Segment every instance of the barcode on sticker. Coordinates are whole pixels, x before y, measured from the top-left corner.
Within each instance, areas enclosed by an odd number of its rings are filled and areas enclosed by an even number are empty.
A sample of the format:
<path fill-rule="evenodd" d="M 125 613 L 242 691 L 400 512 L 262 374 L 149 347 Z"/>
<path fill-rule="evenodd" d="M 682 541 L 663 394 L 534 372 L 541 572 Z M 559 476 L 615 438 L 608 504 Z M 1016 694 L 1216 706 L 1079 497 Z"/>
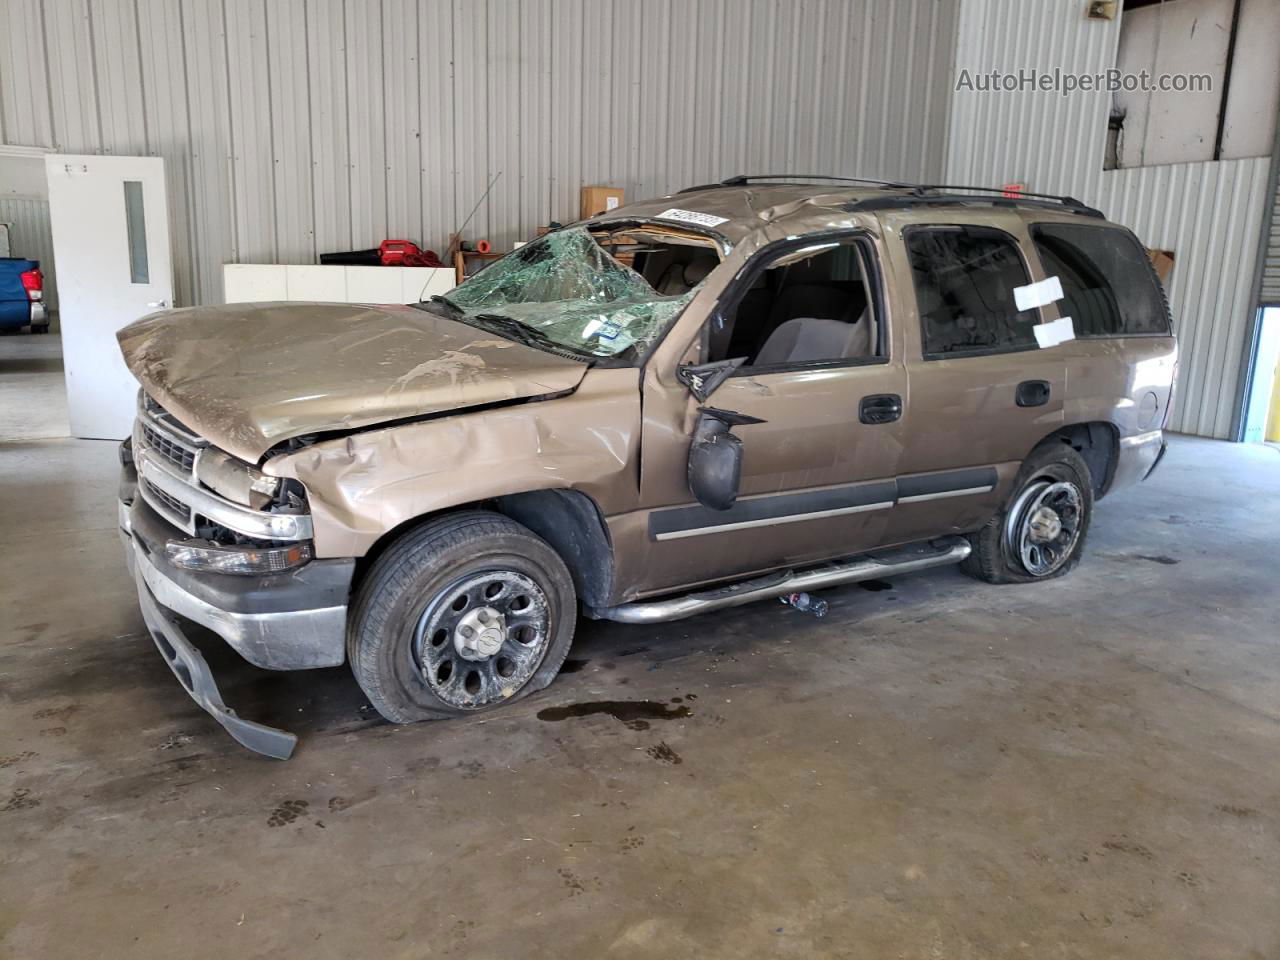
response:
<path fill-rule="evenodd" d="M 677 208 L 671 208 L 657 215 L 657 219 L 663 219 L 689 223 L 705 227 L 715 227 L 726 222 L 728 218 Z"/>

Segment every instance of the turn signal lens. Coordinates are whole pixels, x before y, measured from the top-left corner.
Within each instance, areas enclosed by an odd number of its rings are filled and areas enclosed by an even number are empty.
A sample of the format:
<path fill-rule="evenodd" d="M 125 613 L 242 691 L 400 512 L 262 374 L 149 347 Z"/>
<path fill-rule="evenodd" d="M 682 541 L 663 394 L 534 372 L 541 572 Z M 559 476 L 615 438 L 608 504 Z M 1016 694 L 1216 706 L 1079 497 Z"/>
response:
<path fill-rule="evenodd" d="M 225 546 L 207 541 L 193 540 L 189 541 L 170 541 L 165 548 L 166 558 L 176 566 L 200 571 L 240 575 L 260 575 L 282 572 L 302 566 L 314 557 L 309 542 L 281 547 L 267 547 Z"/>

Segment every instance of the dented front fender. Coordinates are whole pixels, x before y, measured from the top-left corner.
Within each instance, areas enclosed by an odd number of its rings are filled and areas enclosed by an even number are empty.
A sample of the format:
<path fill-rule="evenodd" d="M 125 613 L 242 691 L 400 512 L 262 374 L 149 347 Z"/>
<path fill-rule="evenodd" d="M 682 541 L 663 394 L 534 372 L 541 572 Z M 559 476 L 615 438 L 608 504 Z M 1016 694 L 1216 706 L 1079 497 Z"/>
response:
<path fill-rule="evenodd" d="M 638 451 L 640 416 L 639 370 L 627 368 L 592 369 L 572 395 L 355 433 L 272 458 L 263 466 L 267 474 L 298 479 L 308 490 L 317 557 L 362 557 L 381 537 L 410 520 L 453 507 L 511 494 L 548 489 L 574 489 L 591 496 L 605 514 L 632 508 L 638 496 Z"/>

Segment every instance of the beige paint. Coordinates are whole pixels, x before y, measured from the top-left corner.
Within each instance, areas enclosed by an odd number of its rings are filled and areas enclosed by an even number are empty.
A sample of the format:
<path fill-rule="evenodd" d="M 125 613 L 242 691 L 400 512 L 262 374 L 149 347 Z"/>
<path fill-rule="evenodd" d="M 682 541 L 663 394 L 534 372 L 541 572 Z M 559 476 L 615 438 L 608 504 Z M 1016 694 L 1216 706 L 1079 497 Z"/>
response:
<path fill-rule="evenodd" d="M 120 331 L 119 339 L 128 367 L 149 394 L 200 436 L 253 463 L 278 442 L 301 435 L 354 429 L 403 418 L 572 390 L 581 380 L 587 365 L 503 339 L 412 307 L 374 307 L 340 304 L 267 303 L 190 308 L 148 316 Z"/>
<path fill-rule="evenodd" d="M 850 201 L 884 196 L 884 190 L 860 189 L 814 195 L 812 186 L 706 190 L 632 205 L 590 222 L 601 227 L 643 220 L 675 205 L 729 218 L 718 229 L 724 256 L 641 369 L 591 367 L 503 341 L 411 308 L 385 310 L 293 305 L 186 312 L 185 325 L 155 317 L 127 331 L 122 343 L 140 377 L 176 415 L 220 445 L 255 460 L 281 439 L 334 428 L 348 434 L 267 458 L 265 472 L 302 481 L 309 493 L 318 556 L 362 556 L 388 533 L 423 515 L 510 494 L 547 489 L 578 490 L 596 502 L 608 528 L 614 559 L 613 602 L 981 526 L 1004 502 L 1021 461 L 1039 441 L 1067 423 L 1112 423 L 1126 453 L 1116 484 L 1140 480 L 1158 448 L 1158 432 L 1170 402 L 1176 348 L 1173 337 L 1075 341 L 1050 350 L 924 362 L 913 285 L 899 234 L 912 223 L 974 223 L 998 227 L 1023 241 L 1033 281 L 1045 277 L 1026 236 L 1029 222 L 1079 219 L 1053 210 L 1001 209 L 982 204 L 866 212 L 844 210 Z M 649 537 L 649 515 L 656 509 L 693 504 L 687 481 L 688 451 L 699 404 L 675 376 L 680 364 L 701 360 L 702 331 L 724 288 L 762 246 L 772 241 L 835 230 L 859 230 L 876 246 L 882 271 L 889 335 L 886 363 L 768 372 L 730 377 L 709 402 L 768 421 L 736 430 L 744 442 L 743 498 L 978 466 L 996 469 L 996 488 L 971 497 L 899 503 L 891 509 L 661 541 Z M 877 393 L 902 394 L 907 414 L 896 424 L 863 426 L 855 414 L 861 397 Z M 1045 407 L 1018 408 L 1013 390 L 1024 379 L 1050 380 L 1053 401 Z M 378 419 L 440 413 L 480 403 L 493 406 L 378 428 Z M 1142 419 L 1138 401 L 1155 393 L 1155 423 Z M 1059 318 L 1050 304 L 1041 319 Z M 563 393 L 534 403 L 518 400 Z"/>

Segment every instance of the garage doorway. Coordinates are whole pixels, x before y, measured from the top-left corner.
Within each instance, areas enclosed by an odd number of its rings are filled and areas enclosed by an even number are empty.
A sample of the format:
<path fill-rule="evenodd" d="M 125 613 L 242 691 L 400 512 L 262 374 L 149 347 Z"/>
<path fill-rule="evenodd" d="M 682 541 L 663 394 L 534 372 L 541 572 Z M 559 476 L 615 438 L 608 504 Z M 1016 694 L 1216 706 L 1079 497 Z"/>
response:
<path fill-rule="evenodd" d="M 1246 405 L 1246 414 L 1243 441 L 1251 443 L 1269 443 L 1280 447 L 1280 372 L 1277 368 L 1280 363 L 1280 304 L 1260 307 L 1258 340 L 1254 355 L 1254 363 Z"/>

